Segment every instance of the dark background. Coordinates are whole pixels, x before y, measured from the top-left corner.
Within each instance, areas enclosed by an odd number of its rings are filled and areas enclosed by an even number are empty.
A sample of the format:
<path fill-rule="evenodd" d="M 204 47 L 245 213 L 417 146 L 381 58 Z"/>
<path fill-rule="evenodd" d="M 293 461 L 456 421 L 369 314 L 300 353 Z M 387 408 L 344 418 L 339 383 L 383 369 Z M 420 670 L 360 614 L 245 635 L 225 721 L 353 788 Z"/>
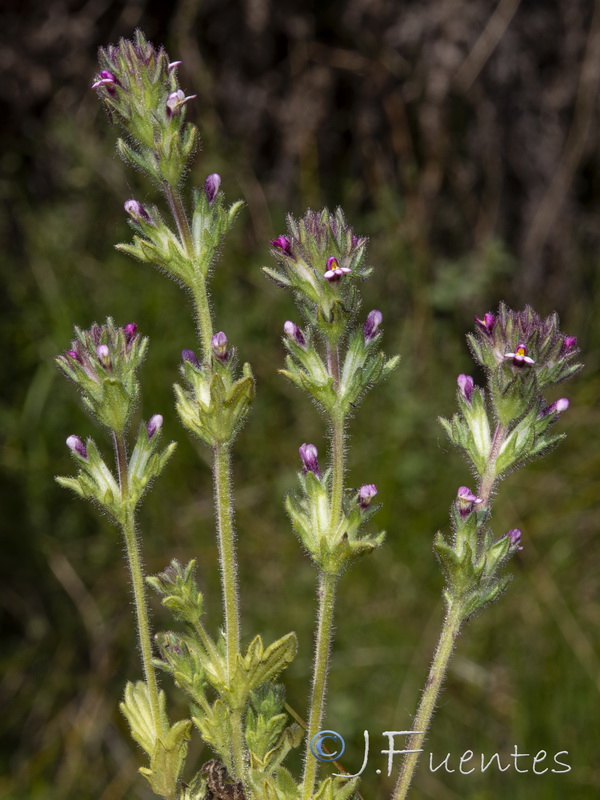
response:
<path fill-rule="evenodd" d="M 342 204 L 358 233 L 368 235 L 374 275 L 365 289 L 365 307 L 384 312 L 387 352 L 403 354 L 399 371 L 363 403 L 351 427 L 348 485 L 376 482 L 384 505 L 378 521 L 390 533 L 383 549 L 354 567 L 341 582 L 326 723 L 349 742 L 344 763 L 353 772 L 362 761 L 362 731 L 369 728 L 373 750 L 362 792 L 370 800 L 388 797 L 381 731 L 408 728 L 441 622 L 441 576 L 430 548 L 434 532 L 447 527 L 447 510 L 458 485 L 471 479 L 459 457 L 450 450 L 435 419 L 453 412 L 456 374 L 473 371 L 464 339 L 474 319 L 504 300 L 519 308 L 530 302 L 543 315 L 558 309 L 565 332 L 578 337 L 587 369 L 555 396 L 569 395 L 572 405 L 560 423 L 569 436 L 552 455 L 509 478 L 499 491 L 494 529 L 522 528 L 525 548 L 515 561 L 513 582 L 504 598 L 468 625 L 457 649 L 427 751 L 457 760 L 467 748 L 481 754 L 569 750 L 567 775 L 520 773 L 431 774 L 424 759 L 413 790 L 414 798 L 493 800 L 500 797 L 587 800 L 600 792 L 598 701 L 600 675 L 598 394 L 600 326 L 598 322 L 600 3 L 589 0 L 468 0 L 308 2 L 281 0 L 146 2 L 6 2 L 0 18 L 0 181 L 3 290 L 0 295 L 3 378 L 1 386 L 1 567 L 0 797 L 13 799 L 116 800 L 150 796 L 136 769 L 140 759 L 116 706 L 126 680 L 141 677 L 120 535 L 89 506 L 59 488 L 51 478 L 73 470 L 64 441 L 69 434 L 93 435 L 108 454 L 109 443 L 81 410 L 72 387 L 58 376 L 52 358 L 69 344 L 73 323 L 84 327 L 111 314 L 120 325 L 135 320 L 152 341 L 143 370 L 142 416 L 164 413 L 166 436 L 181 442 L 177 454 L 140 513 L 147 570 L 156 573 L 173 557 L 197 558 L 212 630 L 220 623 L 218 573 L 213 535 L 211 479 L 204 450 L 188 439 L 174 415 L 171 390 L 181 349 L 194 344 L 194 325 L 180 290 L 156 272 L 116 252 L 112 246 L 130 236 L 121 206 L 129 196 L 154 202 L 155 192 L 115 157 L 115 135 L 91 90 L 96 49 L 140 28 L 182 63 L 181 85 L 199 98 L 188 108 L 204 142 L 191 178 L 199 186 L 208 172 L 220 172 L 228 200 L 244 199 L 248 205 L 226 245 L 213 281 L 216 320 L 258 375 L 258 400 L 236 448 L 235 476 L 244 640 L 260 631 L 268 641 L 294 628 L 300 639 L 300 656 L 285 675 L 290 703 L 305 715 L 314 621 L 314 572 L 293 536 L 282 508 L 283 495 L 294 486 L 298 444 L 311 440 L 324 450 L 323 420 L 276 372 L 284 357 L 279 336 L 284 319 L 298 319 L 290 299 L 262 276 L 270 238 L 283 231 L 284 212 Z M 185 713 L 181 698 L 169 688 L 173 720 Z M 190 765 L 211 757 L 195 743 Z M 171 624 L 155 605 L 155 626 Z"/>

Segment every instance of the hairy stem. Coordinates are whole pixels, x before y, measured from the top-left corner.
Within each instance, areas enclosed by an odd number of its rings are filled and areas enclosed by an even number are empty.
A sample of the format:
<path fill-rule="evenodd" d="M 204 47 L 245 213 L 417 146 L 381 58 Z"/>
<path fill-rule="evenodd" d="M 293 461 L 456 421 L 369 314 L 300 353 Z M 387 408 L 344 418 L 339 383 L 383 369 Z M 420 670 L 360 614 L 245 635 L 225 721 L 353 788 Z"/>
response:
<path fill-rule="evenodd" d="M 213 329 L 205 277 L 201 270 L 195 269 L 194 282 L 191 287 L 195 309 L 199 336 L 201 343 L 203 355 L 203 360 L 208 361 L 211 353 L 211 342 Z M 176 225 L 181 242 L 185 248 L 190 261 L 194 261 L 194 252 L 190 224 L 180 195 L 178 191 L 165 182 L 162 187 Z"/>
<path fill-rule="evenodd" d="M 173 217 L 175 221 L 181 242 L 186 249 L 190 258 L 192 258 L 193 251 L 191 231 L 189 223 L 181 197 L 178 191 L 171 186 L 165 181 L 162 187 Z"/>
<path fill-rule="evenodd" d="M 158 689 L 155 671 L 152 661 L 151 635 L 145 593 L 145 587 L 138 540 L 136 532 L 134 511 L 128 508 L 129 502 L 128 492 L 127 459 L 125 444 L 123 436 L 114 432 L 114 439 L 122 502 L 125 512 L 122 528 L 125 540 L 128 561 L 133 589 L 140 649 L 145 677 L 148 688 L 153 719 L 156 732 L 163 732 L 159 710 Z"/>
<path fill-rule="evenodd" d="M 492 493 L 496 479 L 496 461 L 506 438 L 509 426 L 498 424 L 496 428 L 492 442 L 486 469 L 481 478 L 477 493 L 477 496 L 483 500 L 480 509 L 487 508 L 491 499 Z"/>
<path fill-rule="evenodd" d="M 405 757 L 393 795 L 391 800 L 404 800 L 409 790 L 418 762 L 424 741 L 427 735 L 447 669 L 450 658 L 463 621 L 463 609 L 459 602 L 453 601 L 449 606 L 432 664 L 429 673 L 412 727 L 413 732 L 409 739 L 407 747 L 408 752 Z"/>
<path fill-rule="evenodd" d="M 324 714 L 327 676 L 329 664 L 329 657 L 333 627 L 335 594 L 338 576 L 321 572 L 319 579 L 319 608 L 312 692 L 310 706 L 302 792 L 302 800 L 310 800 L 313 794 L 317 770 L 317 761 L 310 748 L 312 739 L 321 729 Z"/>
<path fill-rule="evenodd" d="M 237 564 L 234 539 L 233 519 L 231 499 L 230 450 L 229 444 L 220 443 L 214 446 L 214 478 L 218 537 L 225 623 L 227 678 L 230 685 L 235 673 L 240 644 L 240 633 L 239 610 L 237 587 Z M 241 714 L 234 711 L 231 720 L 233 735 L 232 748 L 234 768 L 237 777 L 241 777 L 244 764 Z"/>
<path fill-rule="evenodd" d="M 213 332 L 213 327 L 205 279 L 203 275 L 196 273 L 195 280 L 192 290 L 197 322 L 198 332 L 201 344 L 204 362 L 209 362 L 211 354 L 211 343 Z"/>

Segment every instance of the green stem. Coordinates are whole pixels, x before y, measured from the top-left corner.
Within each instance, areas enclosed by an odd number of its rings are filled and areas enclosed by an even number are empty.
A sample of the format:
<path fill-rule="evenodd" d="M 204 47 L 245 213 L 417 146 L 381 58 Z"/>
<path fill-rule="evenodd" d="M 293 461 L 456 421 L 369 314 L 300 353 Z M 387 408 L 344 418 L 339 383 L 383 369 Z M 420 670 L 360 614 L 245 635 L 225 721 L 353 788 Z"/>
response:
<path fill-rule="evenodd" d="M 213 330 L 205 277 L 201 270 L 194 269 L 194 282 L 191 286 L 196 314 L 198 331 L 203 353 L 203 360 L 208 361 L 211 353 L 211 342 Z M 189 221 L 180 195 L 178 191 L 165 182 L 162 187 L 176 225 L 181 242 L 186 250 L 189 260 L 194 261 L 194 252 L 192 236 Z"/>
<path fill-rule="evenodd" d="M 212 321 L 205 278 L 198 272 L 196 272 L 194 284 L 192 288 L 199 337 L 201 343 L 204 361 L 209 363 L 212 350 L 211 343 L 213 332 Z"/>
<path fill-rule="evenodd" d="M 342 511 L 343 488 L 345 464 L 344 439 L 344 421 L 343 417 L 337 417 L 332 420 L 332 449 L 331 453 L 332 471 L 331 506 L 331 530 L 336 530 Z"/>
<path fill-rule="evenodd" d="M 449 606 L 438 644 L 412 728 L 414 732 L 408 740 L 407 750 L 414 751 L 406 754 L 394 792 L 391 800 L 404 800 L 408 792 L 418 763 L 420 752 L 428 732 L 438 698 L 445 676 L 450 658 L 463 621 L 463 608 L 458 602 L 452 602 Z"/>
<path fill-rule="evenodd" d="M 495 482 L 497 477 L 496 472 L 496 461 L 506 438 L 509 426 L 498 424 L 495 431 L 491 446 L 486 469 L 481 478 L 477 493 L 477 496 L 484 501 L 479 508 L 480 510 L 487 507 L 491 498 Z"/>
<path fill-rule="evenodd" d="M 190 258 L 193 256 L 193 245 L 191 231 L 186 212 L 180 195 L 178 191 L 172 187 L 165 181 L 163 184 L 163 190 L 177 227 L 180 239 L 187 251 Z"/>
<path fill-rule="evenodd" d="M 339 575 L 321 572 L 319 578 L 318 596 L 319 600 L 318 623 L 311 695 L 302 791 L 302 800 L 310 800 L 314 790 L 318 764 L 310 748 L 313 737 L 320 731 L 324 715 L 327 677 L 329 666 L 329 656 L 332 638 L 336 587 Z M 342 512 L 343 489 L 345 465 L 344 438 L 345 419 L 342 413 L 333 413 L 331 417 L 331 459 L 332 475 L 329 532 L 330 536 L 337 530 Z M 328 343 L 326 347 L 327 364 L 336 390 L 339 386 L 339 357 L 338 348 Z"/>
<path fill-rule="evenodd" d="M 310 749 L 312 739 L 321 729 L 324 713 L 327 677 L 334 616 L 335 593 L 338 576 L 321 572 L 319 579 L 319 608 L 312 692 L 311 697 L 303 780 L 302 800 L 310 800 L 313 794 L 317 770 L 317 761 Z"/>
<path fill-rule="evenodd" d="M 214 472 L 217 524 L 225 623 L 227 679 L 230 686 L 234 679 L 240 646 L 240 635 L 239 610 L 237 588 L 237 563 L 235 551 L 231 498 L 230 449 L 228 444 L 220 443 L 214 446 Z M 241 712 L 233 710 L 231 720 L 233 736 L 232 747 L 235 777 L 241 777 L 243 773 L 244 757 Z"/>
<path fill-rule="evenodd" d="M 152 657 L 151 634 L 145 594 L 145 587 L 141 561 L 139 545 L 136 532 L 134 511 L 129 509 L 127 462 L 126 450 L 123 435 L 114 432 L 114 438 L 121 494 L 121 500 L 124 511 L 124 517 L 122 528 L 125 540 L 128 561 L 133 589 L 139 641 L 142 658 L 143 668 L 148 689 L 154 725 L 157 732 L 164 733 L 160 717 L 158 687 Z"/>

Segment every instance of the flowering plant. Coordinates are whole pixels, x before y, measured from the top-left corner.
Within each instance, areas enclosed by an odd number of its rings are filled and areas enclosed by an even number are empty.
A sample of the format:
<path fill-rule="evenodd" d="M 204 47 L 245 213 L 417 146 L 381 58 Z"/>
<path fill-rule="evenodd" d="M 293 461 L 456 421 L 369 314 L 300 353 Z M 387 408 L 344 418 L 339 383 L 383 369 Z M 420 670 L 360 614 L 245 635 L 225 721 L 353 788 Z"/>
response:
<path fill-rule="evenodd" d="M 83 403 L 99 423 L 113 432 L 116 471 L 91 439 L 85 443 L 74 433 L 66 440 L 79 470 L 76 477 L 58 478 L 59 483 L 100 506 L 123 531 L 134 595 L 144 680 L 126 684 L 121 709 L 147 759 L 140 771 L 156 794 L 169 800 L 344 800 L 358 794 L 358 777 L 341 774 L 318 779 L 318 761 L 311 748 L 323 725 L 336 593 L 343 573 L 353 562 L 382 545 L 385 533 L 371 529 L 378 491 L 372 482 L 353 489 L 346 486 L 346 437 L 349 421 L 365 394 L 397 369 L 399 356 L 387 357 L 381 349 L 383 316 L 376 308 L 361 316 L 360 285 L 373 271 L 365 265 L 367 239 L 354 233 L 341 210 L 308 211 L 301 219 L 288 216 L 287 231 L 270 242 L 276 266 L 263 268 L 268 277 L 294 294 L 303 322 L 285 321 L 282 340 L 288 353 L 281 374 L 318 404 L 328 421 L 330 456 L 326 469 L 314 443 L 300 445 L 299 491 L 285 500 L 293 529 L 317 570 L 319 614 L 307 724 L 287 705 L 279 676 L 296 656 L 297 640 L 293 631 L 268 644 L 259 635 L 242 645 L 230 469 L 232 446 L 254 400 L 254 378 L 250 364 L 239 365 L 236 349 L 222 330 L 216 332 L 209 300 L 209 281 L 222 242 L 243 204 L 226 205 L 219 175 L 213 174 L 188 197 L 180 191 L 198 140 L 197 128 L 186 120 L 187 103 L 194 99 L 178 86 L 177 65 L 138 32 L 134 39 L 100 51 L 100 70 L 93 85 L 113 122 L 126 132 L 116 147 L 125 161 L 143 171 L 162 192 L 172 219 L 135 199 L 125 201 L 134 240 L 118 248 L 141 261 L 155 265 L 191 293 L 198 327 L 198 347 L 181 352 L 181 383 L 174 386 L 177 413 L 184 428 L 211 450 L 224 613 L 222 630 L 205 620 L 203 596 L 194 579 L 195 562 L 171 562 L 161 574 L 144 578 L 136 516 L 139 502 L 175 452 L 175 444 L 160 446 L 162 416 L 157 413 L 139 427 L 132 449 L 129 428 L 139 392 L 138 371 L 149 344 L 132 322 L 120 327 L 111 320 L 77 332 L 69 348 L 57 358 L 58 367 L 80 388 Z M 455 642 L 466 621 L 502 593 L 508 582 L 507 563 L 522 547 L 522 533 L 515 528 L 498 537 L 491 529 L 491 507 L 500 479 L 561 440 L 554 427 L 569 400 L 546 401 L 544 390 L 578 372 L 576 339 L 559 332 L 556 315 L 543 319 L 529 307 L 517 313 L 503 305 L 478 320 L 468 343 L 487 380 L 484 388 L 477 387 L 472 377 L 461 373 L 457 380 L 457 414 L 441 422 L 451 442 L 464 453 L 476 481 L 475 489 L 459 486 L 450 511 L 451 535 L 438 534 L 433 544 L 444 575 L 447 614 L 393 799 L 406 798 Z M 189 716 L 172 724 L 155 670 L 167 673 L 189 700 Z M 178 623 L 178 630 L 151 635 L 145 588 L 151 586 Z M 206 763 L 186 768 L 189 740 L 195 728 L 215 756 Z M 304 743 L 304 773 L 296 778 L 285 765 L 286 756 Z"/>

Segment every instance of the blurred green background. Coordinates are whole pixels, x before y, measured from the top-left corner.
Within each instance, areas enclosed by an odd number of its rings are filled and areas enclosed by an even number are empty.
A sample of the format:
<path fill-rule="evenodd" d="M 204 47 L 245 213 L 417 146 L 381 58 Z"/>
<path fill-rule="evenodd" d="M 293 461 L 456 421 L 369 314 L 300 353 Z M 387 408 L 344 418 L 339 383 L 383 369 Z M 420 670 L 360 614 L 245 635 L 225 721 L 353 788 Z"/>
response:
<path fill-rule="evenodd" d="M 427 751 L 456 761 L 466 749 L 485 754 L 568 750 L 569 774 L 515 773 L 432 774 L 424 759 L 411 796 L 439 800 L 495 800 L 499 797 L 586 800 L 600 795 L 599 439 L 600 153 L 599 143 L 600 3 L 589 0 L 430 0 L 392 3 L 381 0 L 112 2 L 108 0 L 24 0 L 2 10 L 0 54 L 2 242 L 4 288 L 0 295 L 3 366 L 0 455 L 2 474 L 0 797 L 12 800 L 115 800 L 151 797 L 137 771 L 138 755 L 116 706 L 126 680 L 140 677 L 128 584 L 119 534 L 90 507 L 56 486 L 52 476 L 73 471 L 64 441 L 73 432 L 108 446 L 53 365 L 53 356 L 69 345 L 73 323 L 85 327 L 111 314 L 121 325 L 134 320 L 152 341 L 142 373 L 144 417 L 163 412 L 167 437 L 180 441 L 178 452 L 141 510 L 146 569 L 159 572 L 171 558 L 197 558 L 213 630 L 220 622 L 218 571 L 213 540 L 212 491 L 206 453 L 186 436 L 174 415 L 172 392 L 181 349 L 195 345 L 189 302 L 166 278 L 112 249 L 129 234 L 121 204 L 130 196 L 153 202 L 156 193 L 114 155 L 115 135 L 91 90 L 97 47 L 131 34 L 137 25 L 183 63 L 179 73 L 183 87 L 199 96 L 190 109 L 204 144 L 191 176 L 198 185 L 210 171 L 221 173 L 227 198 L 248 203 L 214 275 L 216 322 L 257 372 L 258 400 L 236 447 L 235 476 L 244 636 L 261 632 L 268 641 L 294 628 L 300 639 L 300 656 L 285 676 L 291 705 L 305 714 L 315 613 L 314 573 L 290 530 L 281 502 L 295 482 L 298 444 L 309 440 L 324 448 L 323 419 L 275 372 L 284 357 L 280 337 L 283 320 L 298 318 L 289 298 L 261 275 L 271 237 L 283 231 L 284 212 L 342 204 L 358 233 L 371 237 L 369 259 L 376 271 L 365 289 L 365 312 L 376 306 L 384 312 L 386 352 L 403 354 L 399 371 L 367 399 L 352 422 L 348 485 L 376 482 L 384 505 L 378 521 L 390 534 L 382 550 L 355 566 L 341 582 L 326 724 L 347 739 L 346 767 L 353 772 L 361 764 L 363 729 L 371 733 L 372 754 L 362 791 L 366 800 L 388 798 L 382 731 L 409 728 L 441 622 L 441 577 L 431 550 L 433 533 L 447 526 L 447 510 L 459 484 L 471 480 L 465 464 L 450 450 L 435 418 L 453 412 L 456 374 L 473 370 L 464 339 L 474 320 L 504 299 L 517 308 L 529 302 L 543 315 L 558 309 L 566 332 L 579 338 L 587 369 L 563 390 L 573 402 L 560 424 L 569 436 L 559 449 L 503 483 L 494 515 L 495 531 L 522 528 L 525 548 L 514 563 L 514 580 L 504 598 L 469 624 L 457 648 Z M 184 713 L 180 697 L 168 687 L 174 717 Z M 195 742 L 192 755 L 198 765 L 211 756 Z M 170 620 L 154 606 L 155 626 L 169 626 Z"/>

